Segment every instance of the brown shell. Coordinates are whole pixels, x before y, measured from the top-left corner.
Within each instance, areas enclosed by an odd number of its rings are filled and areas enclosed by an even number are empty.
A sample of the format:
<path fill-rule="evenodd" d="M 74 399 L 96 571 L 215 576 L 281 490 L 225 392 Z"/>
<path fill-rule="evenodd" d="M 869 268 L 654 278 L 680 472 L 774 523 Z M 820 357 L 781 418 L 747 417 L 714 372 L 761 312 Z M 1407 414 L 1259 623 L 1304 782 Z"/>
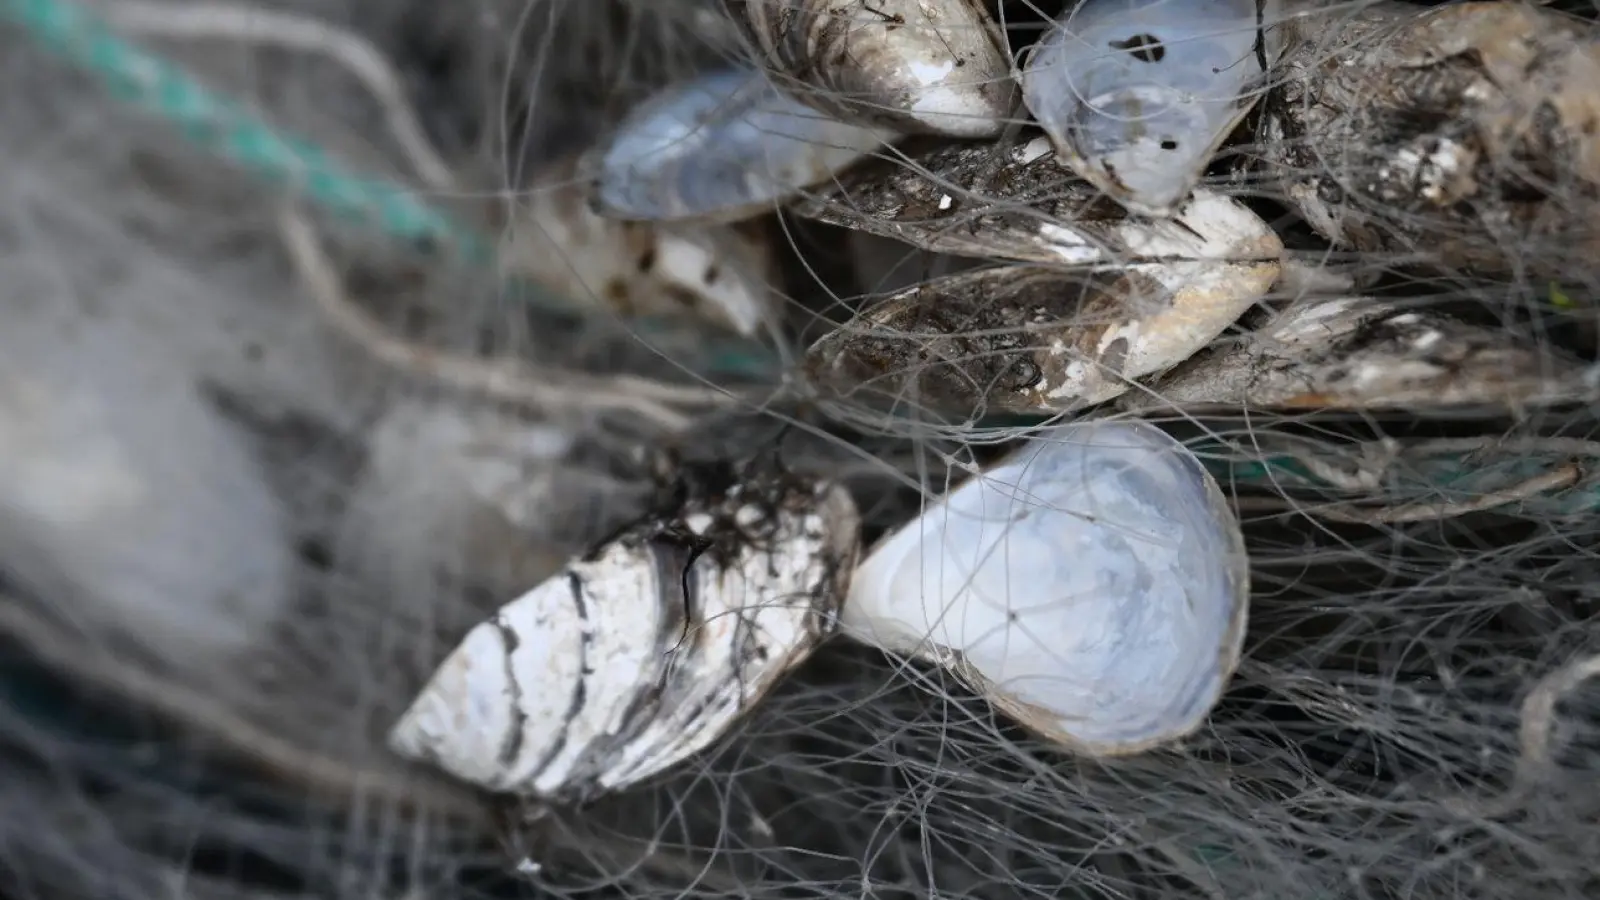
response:
<path fill-rule="evenodd" d="M 1005 150 L 990 145 L 950 144 L 906 148 L 903 160 L 878 160 L 862 165 L 790 204 L 796 215 L 897 240 L 937 253 L 1059 265 L 1112 264 L 1150 258 L 1277 259 L 1283 247 L 1270 228 L 1238 201 L 1205 190 L 1198 191 L 1168 220 L 1137 218 L 1066 168 L 1054 155 L 1046 138 Z"/>
<path fill-rule="evenodd" d="M 1299 302 L 1255 332 L 1200 352 L 1145 389 L 1124 395 L 1119 405 L 1130 411 L 1203 406 L 1268 407 L 1289 410 L 1404 410 L 1414 413 L 1482 405 L 1512 407 L 1577 400 L 1593 394 L 1595 371 L 1569 355 L 1503 329 L 1478 326 L 1431 311 L 1409 309 L 1368 297 L 1343 297 Z"/>
<path fill-rule="evenodd" d="M 932 252 L 1043 263 L 1068 262 L 1047 225 L 1067 224 L 1109 237 L 1113 227 L 1127 220 L 1126 211 L 1059 163 L 1043 138 L 1005 151 L 990 145 L 953 143 L 905 148 L 904 161 L 881 160 L 859 166 L 829 184 L 814 189 L 791 204 L 791 212 L 804 217 L 905 242 Z M 1081 251 L 1084 245 L 1076 241 L 1068 249 Z"/>
<path fill-rule="evenodd" d="M 951 411 L 1033 413 L 1068 411 L 1112 399 L 1127 390 L 1132 379 L 1168 368 L 1207 344 L 1268 290 L 1279 272 L 1276 262 L 1222 266 L 1198 275 L 1181 264 L 1114 271 L 1067 270 L 1029 265 L 989 267 L 938 278 L 908 290 L 868 300 L 855 321 L 815 343 L 807 354 L 807 372 L 816 386 L 843 394 L 928 404 Z"/>
<path fill-rule="evenodd" d="M 1319 233 L 1348 249 L 1394 254 L 1394 261 L 1497 276 L 1561 277 L 1575 266 L 1587 271 L 1600 252 L 1600 32 L 1593 25 L 1526 4 L 1469 3 L 1422 11 L 1407 3 L 1380 3 L 1357 12 L 1322 15 L 1302 23 L 1302 41 L 1286 56 L 1283 82 L 1263 106 L 1259 149 L 1272 168 L 1284 172 L 1277 187 Z"/>
<path fill-rule="evenodd" d="M 793 85 L 792 94 L 818 110 L 852 123 L 889 128 L 906 133 L 936 133 L 969 138 L 997 136 L 1012 117 L 1018 103 L 1005 41 L 981 0 L 723 0 L 734 18 L 746 25 L 747 34 L 767 66 Z"/>

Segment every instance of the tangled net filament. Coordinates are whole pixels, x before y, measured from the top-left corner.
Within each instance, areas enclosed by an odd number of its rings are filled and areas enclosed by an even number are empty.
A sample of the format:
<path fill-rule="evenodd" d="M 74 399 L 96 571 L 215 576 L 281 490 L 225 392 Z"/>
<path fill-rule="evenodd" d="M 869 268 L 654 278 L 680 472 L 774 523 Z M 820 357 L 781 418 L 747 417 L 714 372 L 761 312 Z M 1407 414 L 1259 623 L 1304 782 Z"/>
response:
<path fill-rule="evenodd" d="M 433 346 L 477 363 L 462 370 L 361 357 L 321 378 L 303 363 L 274 378 L 209 361 L 208 380 L 232 396 L 289 502 L 304 589 L 251 652 L 225 666 L 162 657 L 83 615 L 64 630 L 41 598 L 11 597 L 6 632 L 48 671 L 157 716 L 161 740 L 116 741 L 56 713 L 94 699 L 7 688 L 3 806 L 40 814 L 0 825 L 0 868 L 16 869 L 23 896 L 514 896 L 525 890 L 634 897 L 860 895 L 890 896 L 1583 897 L 1595 894 L 1594 724 L 1593 447 L 1583 406 L 1419 418 L 1360 408 L 1340 417 L 1254 407 L 1149 413 L 1202 452 L 1240 510 L 1252 559 L 1252 617 L 1244 665 L 1206 728 L 1179 746 L 1111 762 L 1067 755 L 1018 730 L 941 670 L 841 644 L 824 648 L 712 753 L 656 785 L 510 827 L 486 798 L 387 757 L 381 735 L 461 631 L 629 513 L 639 489 L 617 473 L 619 448 L 674 433 L 747 450 L 772 438 L 774 423 L 707 418 L 707 405 L 759 409 L 767 394 L 737 399 L 701 386 L 572 374 L 597 356 L 658 376 L 651 353 L 628 356 L 608 337 L 554 356 L 503 303 L 455 269 L 414 273 L 417 261 L 331 240 L 291 223 L 286 254 L 281 216 L 172 140 L 123 118 L 8 36 L 17 80 L 65 98 L 54 117 L 21 100 L 7 100 L 9 158 L 29 160 L 32 188 L 8 177 L 6 191 L 54 201 L 46 239 L 8 216 L 7 256 L 75 242 L 85 253 L 163 276 L 133 300 L 177 318 L 213 304 L 270 309 L 280 319 L 248 325 L 269 346 L 306 347 L 283 322 L 329 337 L 336 357 L 379 342 L 338 323 L 341 300 L 417 350 L 398 313 L 372 298 L 410 276 L 447 302 Z M 501 56 L 534 120 L 559 121 L 553 98 L 574 83 L 590 83 L 573 130 L 598 133 L 659 82 L 736 50 L 691 46 L 720 11 L 689 3 L 592 5 L 544 0 L 411 15 L 349 6 L 346 17 L 388 55 L 424 38 Z M 1402 267 L 1441 250 L 1410 231 L 1419 214 L 1377 194 L 1349 200 L 1365 243 L 1328 247 L 1298 221 L 1284 227 L 1312 259 L 1344 262 L 1342 275 L 1494 328 L 1513 323 L 1534 349 L 1592 355 L 1592 338 L 1571 310 L 1593 300 L 1593 267 L 1537 226 L 1509 232 L 1494 271 Z M 828 401 L 820 418 L 780 405 L 770 415 L 800 422 L 782 444 L 789 464 L 845 478 L 880 532 L 1037 423 L 977 422 L 944 409 L 913 417 L 847 401 Z M 382 537 L 448 495 L 414 489 L 455 478 L 439 460 L 481 456 L 489 438 L 517 447 L 508 468 L 548 487 L 521 498 L 536 523 L 498 555 L 475 511 L 397 539 Z M 840 264 L 858 238 L 787 219 L 776 228 L 792 264 L 779 291 L 801 334 L 844 325 L 861 295 L 887 289 L 884 270 Z M 181 161 L 202 200 L 183 205 L 83 138 L 69 109 L 89 110 L 154 157 Z M 1272 150 L 1238 139 L 1204 183 L 1288 219 L 1258 171 L 1228 165 Z M 1344 144 L 1314 130 L 1294 140 L 1346 190 L 1383 174 L 1381 160 L 1340 158 Z M 503 394 L 483 389 L 480 334 L 525 365 Z M 441 150 L 457 187 L 420 172 L 415 179 L 438 200 L 469 183 L 472 166 Z M 328 89 L 329 115 L 382 122 L 369 100 Z M 1586 202 L 1512 153 L 1503 159 L 1560 202 Z M 1007 2 L 1004 22 L 1019 35 L 1060 11 Z M 475 137 L 523 185 L 522 153 L 507 153 L 492 125 Z M 880 243 L 876 251 L 938 267 L 963 264 Z M 215 263 L 231 234 L 252 248 L 250 262 Z M 465 104 L 509 89 L 500 77 L 472 81 Z M 365 292 L 357 264 L 399 275 Z M 418 115 L 421 131 L 446 129 L 438 110 Z M 597 77 L 583 45 L 603 48 L 607 65 Z M 1295 290 L 1280 284 L 1259 305 L 1280 306 Z M 71 147 L 52 165 L 43 133 Z M 478 12 L 501 17 L 485 31 L 466 23 Z M 203 253 L 185 247 L 195 234 L 216 236 Z M 554 158 L 573 148 L 543 146 L 527 157 Z M 566 446 L 536 425 L 579 436 Z M 1333 6 L 1330 23 L 1360 10 Z"/>

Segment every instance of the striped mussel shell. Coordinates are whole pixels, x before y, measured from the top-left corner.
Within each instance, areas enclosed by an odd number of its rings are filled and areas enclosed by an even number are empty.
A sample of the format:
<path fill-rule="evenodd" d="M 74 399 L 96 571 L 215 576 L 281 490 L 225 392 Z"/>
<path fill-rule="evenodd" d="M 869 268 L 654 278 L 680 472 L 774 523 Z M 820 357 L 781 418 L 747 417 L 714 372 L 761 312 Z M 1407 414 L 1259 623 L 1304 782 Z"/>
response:
<path fill-rule="evenodd" d="M 732 16 L 744 26 L 762 64 L 771 69 L 792 94 L 816 108 L 847 121 L 910 133 L 934 133 L 967 138 L 998 136 L 1015 112 L 1017 101 L 1005 39 L 980 0 L 724 0 Z"/>
<path fill-rule="evenodd" d="M 701 466 L 681 478 L 673 504 L 630 527 L 476 625 L 441 665 L 389 734 L 394 751 L 488 790 L 552 804 L 575 803 L 627 788 L 667 771 L 711 746 L 836 627 L 838 609 L 858 552 L 859 518 L 850 495 L 839 485 L 786 473 L 742 474 L 731 466 Z"/>

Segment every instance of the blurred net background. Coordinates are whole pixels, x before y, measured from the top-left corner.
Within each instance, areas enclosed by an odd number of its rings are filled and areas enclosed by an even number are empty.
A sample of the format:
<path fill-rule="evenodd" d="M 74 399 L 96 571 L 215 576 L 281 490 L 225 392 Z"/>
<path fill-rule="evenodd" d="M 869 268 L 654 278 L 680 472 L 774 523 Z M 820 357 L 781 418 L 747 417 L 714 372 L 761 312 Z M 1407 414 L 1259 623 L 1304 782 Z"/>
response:
<path fill-rule="evenodd" d="M 883 422 L 855 431 L 781 397 L 782 354 L 665 316 L 630 321 L 562 276 L 561 260 L 614 245 L 571 233 L 570 160 L 656 87 L 723 60 L 733 43 L 716 4 L 694 0 L 315 0 L 237 4 L 0 2 L 0 593 L 0 895 L 21 898 L 869 897 L 1568 898 L 1600 896 L 1599 696 L 1583 683 L 1600 668 L 1597 450 L 1587 405 L 1474 417 L 1217 415 L 1168 423 L 1206 446 L 1246 525 L 1254 585 L 1246 663 L 1207 728 L 1181 746 L 1111 763 L 1069 757 L 1020 732 L 941 674 L 844 643 L 829 644 L 709 756 L 659 785 L 534 820 L 389 756 L 383 733 L 464 630 L 638 510 L 645 495 L 633 448 L 666 443 L 720 455 L 754 452 L 781 436 L 787 462 L 845 477 L 877 529 L 905 520 L 972 450 L 952 429 Z M 835 229 L 771 216 L 746 231 L 776 255 L 769 270 L 796 334 L 848 316 L 837 301 L 931 276 L 946 262 Z M 1524 278 L 1425 285 L 1469 313 L 1592 360 L 1597 268 L 1554 282 Z M 538 278 L 507 278 L 492 257 L 504 241 Z M 1060 10 L 1005 3 L 1015 30 Z M 1570 253 L 1556 239 L 1518 254 Z"/>

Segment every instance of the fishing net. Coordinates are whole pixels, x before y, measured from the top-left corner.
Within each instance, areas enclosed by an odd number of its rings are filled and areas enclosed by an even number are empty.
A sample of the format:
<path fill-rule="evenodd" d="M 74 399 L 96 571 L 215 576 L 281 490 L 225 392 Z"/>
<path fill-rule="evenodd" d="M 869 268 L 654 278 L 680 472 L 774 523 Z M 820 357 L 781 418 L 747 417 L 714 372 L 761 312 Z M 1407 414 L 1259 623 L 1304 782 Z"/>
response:
<path fill-rule="evenodd" d="M 1589 217 L 1600 91 L 1537 68 L 1553 51 L 1488 31 L 1394 104 L 1268 145 L 1254 118 L 1219 153 L 1205 185 L 1251 204 L 1302 261 L 1239 321 L 1254 329 L 1311 285 L 1451 315 L 1431 362 L 1496 403 L 1449 411 L 1418 395 L 1396 408 L 1283 409 L 1245 400 L 1202 409 L 1161 406 L 1162 382 L 1147 381 L 1105 415 L 1143 415 L 1194 447 L 1240 514 L 1252 566 L 1249 634 L 1241 667 L 1204 728 L 1174 746 L 1113 760 L 1068 753 L 1020 728 L 944 670 L 842 640 L 828 642 L 709 751 L 655 782 L 573 808 L 534 809 L 483 793 L 389 752 L 385 733 L 466 630 L 648 507 L 651 447 L 693 458 L 741 458 L 778 448 L 786 466 L 844 482 L 875 539 L 1044 418 L 952 415 L 886 391 L 821 396 L 804 386 L 805 347 L 853 323 L 862 298 L 911 288 L 976 264 L 855 229 L 774 211 L 716 232 L 718 256 L 770 288 L 784 321 L 743 333 L 683 296 L 684 273 L 631 265 L 653 233 L 602 226 L 585 214 L 576 159 L 661 86 L 750 56 L 719 3 L 690 0 L 338 0 L 252 3 L 4 0 L 0 105 L 0 615 L 5 649 L 0 712 L 0 895 L 21 898 L 687 896 L 1388 898 L 1595 897 L 1600 835 L 1596 562 L 1597 461 L 1586 362 L 1594 358 L 1595 244 L 1549 225 Z M 1492 171 L 1508 173 L 1438 214 L 1387 188 L 1426 188 L 1449 130 L 1459 69 L 1513 60 L 1565 119 L 1503 122 L 1507 134 L 1555 135 L 1555 145 L 1510 141 Z M 1269 155 L 1339 174 L 1311 190 L 1358 224 L 1343 246 L 1329 244 L 1248 163 Z M 995 7 L 1015 46 L 1026 46 L 1063 4 L 1006 2 Z M 1333 57 L 1362 7 L 1337 3 L 1320 12 L 1315 61 Z M 1596 57 L 1592 8 L 1569 12 Z M 1556 401 L 1518 385 L 1559 383 Z"/>

